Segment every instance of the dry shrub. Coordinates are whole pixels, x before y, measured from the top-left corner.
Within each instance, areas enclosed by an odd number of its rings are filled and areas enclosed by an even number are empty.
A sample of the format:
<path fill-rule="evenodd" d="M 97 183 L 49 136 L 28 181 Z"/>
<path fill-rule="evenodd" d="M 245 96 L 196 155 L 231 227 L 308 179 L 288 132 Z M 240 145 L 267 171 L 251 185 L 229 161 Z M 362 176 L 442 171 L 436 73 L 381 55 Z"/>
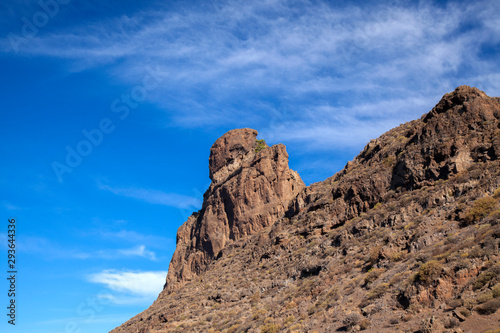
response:
<path fill-rule="evenodd" d="M 492 289 L 492 294 L 494 298 L 496 298 L 500 297 L 500 283 L 497 283 Z"/>
<path fill-rule="evenodd" d="M 359 324 L 360 325 L 360 329 L 363 330 L 364 330 L 368 329 L 371 323 L 369 319 L 367 318 L 365 318 L 361 320 Z"/>
<path fill-rule="evenodd" d="M 476 311 L 481 314 L 484 315 L 489 315 L 495 313 L 500 307 L 500 299 L 492 299 L 476 307 Z"/>
<path fill-rule="evenodd" d="M 472 206 L 466 214 L 465 222 L 468 224 L 472 224 L 481 220 L 487 216 L 493 211 L 497 205 L 497 201 L 493 198 L 488 196 L 475 200 Z"/>
<path fill-rule="evenodd" d="M 366 284 L 368 284 L 374 282 L 381 274 L 385 272 L 385 269 L 381 268 L 374 268 L 376 269 L 372 269 L 365 275 L 364 282 Z"/>
<path fill-rule="evenodd" d="M 407 254 L 403 251 L 399 251 L 392 253 L 390 256 L 390 260 L 394 262 L 400 261 L 404 259 L 405 259 L 406 255 Z"/>
<path fill-rule="evenodd" d="M 481 295 L 476 298 L 477 303 L 482 304 L 480 303 L 484 303 L 494 298 L 492 292 L 488 292 Z"/>
<path fill-rule="evenodd" d="M 375 299 L 380 297 L 384 294 L 386 293 L 389 288 L 389 284 L 387 283 L 382 283 L 374 288 L 369 292 L 367 294 L 367 298 L 370 299 Z"/>
<path fill-rule="evenodd" d="M 354 312 L 347 314 L 344 318 L 342 322 L 345 326 L 349 327 L 353 327 L 354 326 L 360 322 L 361 317 L 358 313 Z"/>
<path fill-rule="evenodd" d="M 296 319 L 295 318 L 293 315 L 288 316 L 285 320 L 285 326 L 288 326 L 295 322 Z"/>
<path fill-rule="evenodd" d="M 238 331 L 239 326 L 240 325 L 236 324 L 232 326 L 227 330 L 227 333 L 233 333 Z"/>
<path fill-rule="evenodd" d="M 296 324 L 290 327 L 289 330 L 292 332 L 299 331 L 302 327 L 303 326 L 299 323 L 297 324 Z"/>
<path fill-rule="evenodd" d="M 459 320 L 457 318 L 453 317 L 447 317 L 444 321 L 444 327 L 448 329 L 454 328 L 459 326 Z"/>
<path fill-rule="evenodd" d="M 368 261 L 373 265 L 377 263 L 380 257 L 381 252 L 382 248 L 381 246 L 374 246 L 370 251 L 367 262 Z"/>
<path fill-rule="evenodd" d="M 463 301 L 460 299 L 452 299 L 447 302 L 448 306 L 449 306 L 453 309 L 455 309 L 463 305 Z"/>
<path fill-rule="evenodd" d="M 436 260 L 430 260 L 422 265 L 419 270 L 418 275 L 418 280 L 427 285 L 431 283 L 435 280 L 440 276 L 442 270 L 442 266 L 440 262 Z"/>
<path fill-rule="evenodd" d="M 491 267 L 487 270 L 488 271 L 483 272 L 477 277 L 475 283 L 474 281 L 473 289 L 475 290 L 480 289 L 487 284 L 492 280 L 497 277 L 500 276 L 500 265 L 496 265 Z"/>
<path fill-rule="evenodd" d="M 279 332 L 280 328 L 280 326 L 274 323 L 274 319 L 272 318 L 267 318 L 265 321 L 265 325 L 263 326 L 261 326 L 261 333 L 275 333 Z"/>
<path fill-rule="evenodd" d="M 499 223 L 500 219 L 500 209 L 498 209 L 489 214 L 485 220 L 485 222 L 490 224 L 491 225 L 496 225 Z"/>

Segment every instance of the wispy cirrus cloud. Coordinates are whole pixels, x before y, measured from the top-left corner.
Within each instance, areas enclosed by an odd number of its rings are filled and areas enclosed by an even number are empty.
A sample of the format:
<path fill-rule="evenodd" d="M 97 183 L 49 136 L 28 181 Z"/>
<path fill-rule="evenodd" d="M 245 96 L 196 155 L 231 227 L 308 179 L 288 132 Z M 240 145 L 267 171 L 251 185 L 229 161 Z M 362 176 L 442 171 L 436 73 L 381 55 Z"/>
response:
<path fill-rule="evenodd" d="M 186 127 L 214 125 L 251 126 L 258 129 L 269 128 L 269 109 L 287 108 L 287 131 L 272 130 L 276 141 L 293 141 L 310 149 L 338 149 L 346 140 L 338 140 L 346 135 L 366 141 L 367 133 L 376 136 L 398 123 L 419 116 L 430 109 L 442 95 L 460 84 L 476 85 L 490 94 L 495 94 L 499 86 L 500 65 L 494 55 L 499 40 L 498 15 L 500 3 L 491 1 L 467 2 L 450 0 L 444 6 L 425 1 L 418 2 L 398 0 L 387 3 L 367 3 L 337 6 L 321 1 L 242 1 L 199 3 L 186 3 L 181 10 L 162 9 L 141 12 L 133 16 L 117 17 L 88 26 L 78 26 L 59 32 L 37 36 L 23 50 L 24 54 L 49 56 L 65 59 L 79 70 L 105 64 L 113 76 L 134 85 L 144 76 L 146 64 L 159 64 L 165 76 L 162 87 L 149 94 L 149 100 L 164 109 L 172 125 Z M 184 199 L 174 194 L 145 192 L 139 189 L 120 193 L 160 204 L 179 205 Z M 332 116 L 306 118 L 309 110 L 318 110 L 326 105 L 339 118 L 351 117 L 354 122 L 347 124 Z M 2 48 L 6 52 L 9 48 L 4 39 Z M 314 145 L 325 140 L 329 138 L 328 144 Z M 377 130 L 367 131 L 375 123 Z"/>
<path fill-rule="evenodd" d="M 155 247 L 155 248 L 165 246 L 175 246 L 175 239 L 165 237 L 158 235 L 144 234 L 131 230 L 122 229 L 118 230 L 107 230 L 95 229 L 93 230 L 82 230 L 81 233 L 83 234 L 95 236 L 106 240 L 110 240 L 118 242 L 126 242 L 136 244 L 149 244 Z"/>
<path fill-rule="evenodd" d="M 20 210 L 21 208 L 7 201 L 2 201 L 1 205 L 7 210 L 9 211 L 13 211 Z"/>
<path fill-rule="evenodd" d="M 155 261 L 157 260 L 156 253 L 153 251 L 147 249 L 145 245 L 138 245 L 132 248 L 118 249 L 108 249 L 89 252 L 83 251 L 72 251 L 68 254 L 60 254 L 63 256 L 71 256 L 78 259 L 95 259 L 116 260 L 136 257 L 143 258 L 150 260 Z"/>
<path fill-rule="evenodd" d="M 44 237 L 29 236 L 25 236 L 18 241 L 17 249 L 21 252 L 32 253 L 42 255 L 44 259 L 52 260 L 55 259 L 72 259 L 91 260 L 95 259 L 112 260 L 116 260 L 136 258 L 144 258 L 149 260 L 156 261 L 157 257 L 155 252 L 149 249 L 144 245 L 138 245 L 128 248 L 111 248 L 88 251 L 84 249 L 70 247 L 56 243 L 54 241 Z"/>
<path fill-rule="evenodd" d="M 118 250 L 118 253 L 125 256 L 137 256 L 146 258 L 152 260 L 156 260 L 156 256 L 155 252 L 148 250 L 147 250 L 145 245 L 140 245 L 130 249 L 126 249 Z"/>
<path fill-rule="evenodd" d="M 110 302 L 117 304 L 148 304 L 154 300 L 161 291 L 165 282 L 167 271 L 129 271 L 108 269 L 100 272 L 88 275 L 86 278 L 89 282 L 100 284 L 109 289 L 109 292 L 101 293 L 98 297 Z"/>
<path fill-rule="evenodd" d="M 167 193 L 157 190 L 138 188 L 118 188 L 105 185 L 98 185 L 101 190 L 109 191 L 114 194 L 139 200 L 154 204 L 169 206 L 183 209 L 191 207 L 201 207 L 201 200 L 197 198 L 175 193 Z"/>

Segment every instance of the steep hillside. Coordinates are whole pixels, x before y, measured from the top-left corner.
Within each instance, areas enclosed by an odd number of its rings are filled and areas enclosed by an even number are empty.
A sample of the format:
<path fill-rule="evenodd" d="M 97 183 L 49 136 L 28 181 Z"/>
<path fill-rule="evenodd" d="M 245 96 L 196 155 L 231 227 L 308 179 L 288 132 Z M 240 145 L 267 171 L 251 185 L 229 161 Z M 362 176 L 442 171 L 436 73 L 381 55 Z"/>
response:
<path fill-rule="evenodd" d="M 170 266 L 165 289 L 151 307 L 111 332 L 324 332 L 364 330 L 368 332 L 478 332 L 500 328 L 500 247 L 500 99 L 490 97 L 475 88 L 462 86 L 445 96 L 432 110 L 420 119 L 402 125 L 371 141 L 360 154 L 341 171 L 327 180 L 305 187 L 297 174 L 288 169 L 286 151 L 283 145 L 267 147 L 255 141 L 256 132 L 248 129 L 231 131 L 218 140 L 212 148 L 210 162 L 212 184 L 204 197 L 203 208 L 179 228 L 177 249 Z"/>

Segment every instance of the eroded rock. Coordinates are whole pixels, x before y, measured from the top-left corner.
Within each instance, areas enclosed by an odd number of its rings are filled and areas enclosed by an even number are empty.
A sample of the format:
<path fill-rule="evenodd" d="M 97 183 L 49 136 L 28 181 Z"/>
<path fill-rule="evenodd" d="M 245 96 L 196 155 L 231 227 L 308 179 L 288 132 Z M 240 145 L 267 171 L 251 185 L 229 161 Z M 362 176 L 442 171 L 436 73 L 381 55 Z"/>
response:
<path fill-rule="evenodd" d="M 288 168 L 288 155 L 284 145 L 279 144 L 256 151 L 257 141 L 257 131 L 245 128 L 229 131 L 216 141 L 211 149 L 209 161 L 210 176 L 212 183 L 204 195 L 204 202 L 201 211 L 193 215 L 178 229 L 177 246 L 171 262 L 167 279 L 166 290 L 172 290 L 175 285 L 191 279 L 205 269 L 206 265 L 217 258 L 228 242 L 255 233 L 270 225 L 283 216 L 291 202 L 305 186 L 298 173 Z"/>

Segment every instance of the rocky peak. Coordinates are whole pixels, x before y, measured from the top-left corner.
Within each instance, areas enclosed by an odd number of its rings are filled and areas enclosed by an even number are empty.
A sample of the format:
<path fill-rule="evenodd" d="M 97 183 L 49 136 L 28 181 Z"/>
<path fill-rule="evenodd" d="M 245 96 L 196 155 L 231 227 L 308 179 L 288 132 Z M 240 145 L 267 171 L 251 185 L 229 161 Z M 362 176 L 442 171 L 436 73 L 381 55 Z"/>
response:
<path fill-rule="evenodd" d="M 167 292 L 178 284 L 189 280 L 205 270 L 207 265 L 221 256 L 224 249 L 229 242 L 255 233 L 271 225 L 284 215 L 292 201 L 305 186 L 299 175 L 288 167 L 288 155 L 284 145 L 278 144 L 271 147 L 264 146 L 263 150 L 257 150 L 257 130 L 245 128 L 229 131 L 216 141 L 211 148 L 209 160 L 210 177 L 213 181 L 205 194 L 202 209 L 190 217 L 178 230 L 176 250 L 170 264 L 166 287 Z"/>
<path fill-rule="evenodd" d="M 452 92 L 445 94 L 440 101 L 429 113 L 425 115 L 424 120 L 425 122 L 432 118 L 437 114 L 445 112 L 453 108 L 463 106 L 466 102 L 471 102 L 478 98 L 489 98 L 486 94 L 477 88 L 464 85 L 458 87 Z"/>
<path fill-rule="evenodd" d="M 209 163 L 210 179 L 216 179 L 220 181 L 222 177 L 220 172 L 216 177 L 216 175 L 221 169 L 232 170 L 236 170 L 241 166 L 241 162 L 247 154 L 255 150 L 256 143 L 257 131 L 249 128 L 231 130 L 215 141 L 210 151 Z"/>
<path fill-rule="evenodd" d="M 422 121 L 407 132 L 408 140 L 404 148 L 404 152 L 397 161 L 393 174 L 393 187 L 402 186 L 406 188 L 413 188 L 427 185 L 439 179 L 445 180 L 453 175 L 466 170 L 472 163 L 498 159 L 500 155 L 500 143 L 498 123 L 500 116 L 500 104 L 498 99 L 490 97 L 478 89 L 467 86 L 460 86 L 450 93 L 445 94 L 437 105 L 428 113 L 422 117 Z"/>

